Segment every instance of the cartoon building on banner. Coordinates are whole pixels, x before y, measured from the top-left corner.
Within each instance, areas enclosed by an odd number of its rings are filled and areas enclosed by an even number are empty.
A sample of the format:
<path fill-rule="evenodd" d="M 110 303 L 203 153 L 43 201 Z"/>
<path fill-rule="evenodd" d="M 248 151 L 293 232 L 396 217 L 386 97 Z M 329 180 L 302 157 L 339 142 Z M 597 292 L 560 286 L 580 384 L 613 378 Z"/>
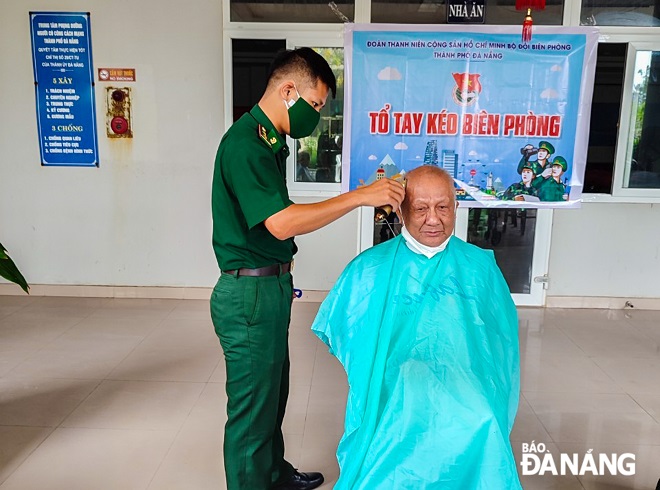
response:
<path fill-rule="evenodd" d="M 415 26 L 368 25 L 346 25 L 346 45 L 347 81 L 344 162 L 348 162 L 348 178 L 344 180 L 344 190 L 354 189 L 383 177 L 391 177 L 421 165 L 435 165 L 443 168 L 454 177 L 458 198 L 468 206 L 538 207 L 577 207 L 580 203 L 586 162 L 588 127 L 596 58 L 597 34 L 594 28 L 536 28 L 532 44 L 521 44 L 519 27 L 470 27 L 469 33 L 457 26 Z"/>

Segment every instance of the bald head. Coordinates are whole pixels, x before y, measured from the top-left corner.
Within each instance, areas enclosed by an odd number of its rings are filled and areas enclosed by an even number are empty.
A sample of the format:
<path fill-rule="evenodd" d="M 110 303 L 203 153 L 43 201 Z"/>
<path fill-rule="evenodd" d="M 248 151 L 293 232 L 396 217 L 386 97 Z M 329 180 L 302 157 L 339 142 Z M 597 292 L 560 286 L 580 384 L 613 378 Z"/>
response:
<path fill-rule="evenodd" d="M 431 165 L 424 165 L 415 168 L 406 174 L 406 195 L 401 207 L 403 211 L 410 206 L 411 197 L 414 193 L 414 190 L 419 182 L 429 179 L 431 179 L 437 182 L 442 182 L 444 185 L 438 187 L 437 192 L 441 193 L 447 192 L 455 203 L 455 198 L 454 181 L 448 172 L 438 167 Z"/>
<path fill-rule="evenodd" d="M 452 177 L 444 170 L 435 166 L 425 165 L 416 168 L 406 174 L 406 195 L 401 207 L 402 214 L 405 226 L 410 233 L 418 242 L 431 247 L 440 246 L 453 232 L 455 221 L 455 210 L 456 206 L 454 182 Z"/>

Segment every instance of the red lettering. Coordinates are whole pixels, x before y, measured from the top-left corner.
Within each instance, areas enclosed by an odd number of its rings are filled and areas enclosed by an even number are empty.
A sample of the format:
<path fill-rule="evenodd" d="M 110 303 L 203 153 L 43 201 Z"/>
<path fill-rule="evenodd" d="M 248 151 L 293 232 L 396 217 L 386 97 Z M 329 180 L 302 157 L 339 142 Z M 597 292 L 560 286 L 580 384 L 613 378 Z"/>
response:
<path fill-rule="evenodd" d="M 421 123 L 423 118 L 423 113 L 412 113 L 414 129 L 414 134 L 420 134 L 421 127 Z"/>
<path fill-rule="evenodd" d="M 403 114 L 404 113 L 395 112 L 393 114 L 395 125 L 395 134 L 400 134 L 402 133 L 401 128 L 401 121 Z"/>
<path fill-rule="evenodd" d="M 462 134 L 467 135 L 471 135 L 472 133 L 473 121 L 474 117 L 473 114 L 464 114 L 463 120 L 462 133 Z"/>
<path fill-rule="evenodd" d="M 503 132 L 504 136 L 509 136 L 509 134 L 512 130 L 514 128 L 514 124 L 515 116 L 511 114 L 505 114 L 504 119 L 504 128 Z"/>
<path fill-rule="evenodd" d="M 559 137 L 561 132 L 561 116 L 560 116 L 554 115 L 556 116 L 551 116 L 550 121 L 549 137 L 550 136 L 555 137 Z"/>
<path fill-rule="evenodd" d="M 411 114 L 409 113 L 403 113 L 403 118 L 402 133 L 407 134 L 411 134 L 412 132 L 412 127 Z"/>
<path fill-rule="evenodd" d="M 540 115 L 542 116 L 538 116 L 537 125 L 537 133 L 540 135 L 544 136 L 548 134 L 549 130 L 550 116 L 544 115 Z"/>
<path fill-rule="evenodd" d="M 485 111 L 482 111 L 477 114 L 465 114 L 463 122 L 463 134 L 467 135 L 486 136 L 495 136 L 499 134 L 500 114 L 489 114 Z"/>
<path fill-rule="evenodd" d="M 426 133 L 430 135 L 440 134 L 439 131 L 438 124 L 439 114 L 435 113 L 428 113 L 427 118 Z"/>
<path fill-rule="evenodd" d="M 370 133 L 372 134 L 376 134 L 377 132 L 377 125 L 378 113 L 376 112 L 370 112 L 368 113 L 370 120 Z"/>
<path fill-rule="evenodd" d="M 447 134 L 453 135 L 457 134 L 458 128 L 458 114 L 454 113 L 451 113 L 447 115 Z"/>

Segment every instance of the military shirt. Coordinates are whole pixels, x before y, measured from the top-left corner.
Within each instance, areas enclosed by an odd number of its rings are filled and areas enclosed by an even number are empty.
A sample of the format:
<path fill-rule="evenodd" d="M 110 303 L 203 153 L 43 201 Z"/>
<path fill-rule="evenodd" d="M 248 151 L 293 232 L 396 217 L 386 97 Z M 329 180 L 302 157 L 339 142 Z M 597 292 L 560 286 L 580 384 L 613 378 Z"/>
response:
<path fill-rule="evenodd" d="M 563 201 L 566 190 L 566 186 L 561 182 L 557 182 L 554 178 L 550 177 L 546 179 L 542 177 L 537 177 L 533 182 L 534 187 L 538 188 L 538 195 L 540 200 L 550 202 Z"/>
<path fill-rule="evenodd" d="M 240 268 L 256 268 L 289 262 L 297 250 L 293 238 L 278 240 L 266 228 L 264 220 L 291 205 L 286 184 L 286 159 L 289 153 L 284 136 L 278 133 L 271 122 L 259 106 L 255 106 L 232 125 L 221 140 L 216 156 L 212 188 L 213 247 L 220 270 L 232 270 Z"/>
<path fill-rule="evenodd" d="M 540 174 L 544 170 L 538 160 L 529 160 L 523 156 L 519 162 L 517 169 L 518 174 L 522 174 L 522 170 L 527 166 L 531 167 L 532 172 L 536 175 Z"/>
<path fill-rule="evenodd" d="M 526 195 L 537 196 L 538 194 L 537 189 L 530 185 L 529 187 L 525 186 L 524 182 L 519 182 L 513 184 L 506 189 L 503 194 L 502 197 L 503 200 L 514 200 L 515 196 L 522 195 Z"/>

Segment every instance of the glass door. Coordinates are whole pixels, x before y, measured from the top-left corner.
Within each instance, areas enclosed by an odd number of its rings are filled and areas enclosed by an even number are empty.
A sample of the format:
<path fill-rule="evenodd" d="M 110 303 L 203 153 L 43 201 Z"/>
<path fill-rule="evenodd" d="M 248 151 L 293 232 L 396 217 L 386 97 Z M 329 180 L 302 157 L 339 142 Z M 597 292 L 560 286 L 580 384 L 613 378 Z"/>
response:
<path fill-rule="evenodd" d="M 455 233 L 459 238 L 485 249 L 493 250 L 498 264 L 508 284 L 515 302 L 519 306 L 543 306 L 545 302 L 545 293 L 548 283 L 547 270 L 549 258 L 552 218 L 552 210 L 530 209 L 490 209 L 482 208 L 463 209 L 459 208 Z"/>
<path fill-rule="evenodd" d="M 508 284 L 515 302 L 519 306 L 543 306 L 545 302 L 545 292 L 548 283 L 547 270 L 549 257 L 552 217 L 552 210 L 522 209 L 484 209 L 475 208 L 469 209 L 459 207 L 456 220 L 455 235 L 463 240 L 485 249 L 493 250 L 497 262 Z M 395 217 L 387 222 L 374 223 L 372 208 L 363 208 L 361 215 L 362 230 L 360 245 L 360 251 L 387 240 L 400 233 L 401 225 Z"/>

